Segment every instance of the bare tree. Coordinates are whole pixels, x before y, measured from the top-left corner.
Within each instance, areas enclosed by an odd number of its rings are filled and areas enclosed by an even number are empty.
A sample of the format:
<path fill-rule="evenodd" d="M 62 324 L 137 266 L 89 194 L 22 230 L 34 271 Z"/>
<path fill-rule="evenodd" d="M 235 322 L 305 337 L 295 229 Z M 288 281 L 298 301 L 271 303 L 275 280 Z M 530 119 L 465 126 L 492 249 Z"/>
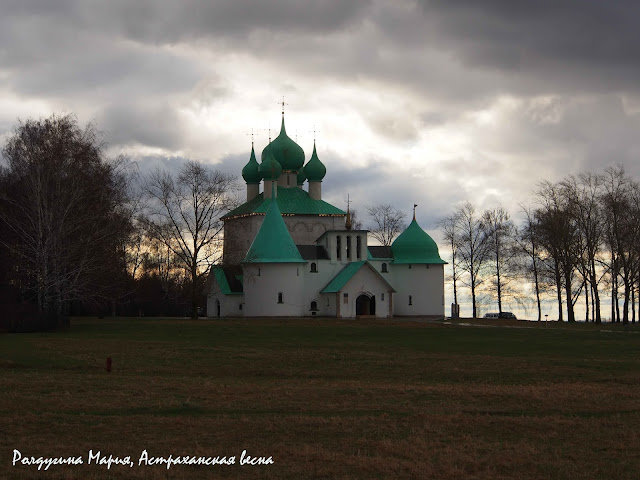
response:
<path fill-rule="evenodd" d="M 458 264 L 459 259 L 457 254 L 458 246 L 460 241 L 459 222 L 458 213 L 455 212 L 439 220 L 438 224 L 443 232 L 444 238 L 451 250 L 452 281 L 453 285 L 454 300 L 454 304 L 458 306 L 457 283 L 460 278 L 461 274 Z"/>
<path fill-rule="evenodd" d="M 510 219 L 508 213 L 501 207 L 498 207 L 485 211 L 482 218 L 482 224 L 487 241 L 488 257 L 491 257 L 491 269 L 493 277 L 494 295 L 498 303 L 498 310 L 501 314 L 503 306 L 503 299 L 507 296 L 514 296 L 515 292 L 510 287 L 510 281 L 514 278 L 516 271 L 515 258 L 517 251 L 514 244 L 515 228 L 513 223 Z"/>
<path fill-rule="evenodd" d="M 537 221 L 531 208 L 521 205 L 521 209 L 525 215 L 523 227 L 517 233 L 515 237 L 518 246 L 525 260 L 524 265 L 524 270 L 533 277 L 538 315 L 537 320 L 541 322 L 542 313 L 540 296 L 541 292 L 540 263 L 541 263 L 540 252 L 540 246 L 538 245 L 537 228 Z"/>
<path fill-rule="evenodd" d="M 58 319 L 65 315 L 71 301 L 85 301 L 104 298 L 108 291 L 124 272 L 124 263 L 119 246 L 125 242 L 131 228 L 131 211 L 128 202 L 128 177 L 123 169 L 124 159 L 109 160 L 105 156 L 95 128 L 91 124 L 82 130 L 73 115 L 59 116 L 54 115 L 44 120 L 29 120 L 18 125 L 2 151 L 9 165 L 0 172 L 0 218 L 11 235 L 2 239 L 3 244 L 11 251 L 17 266 L 16 275 L 22 275 L 29 291 L 33 292 L 40 311 L 52 314 Z"/>
<path fill-rule="evenodd" d="M 490 252 L 486 232 L 481 218 L 477 215 L 475 207 L 469 201 L 456 208 L 455 216 L 458 220 L 459 242 L 457 248 L 457 253 L 459 256 L 459 269 L 467 275 L 462 277 L 462 281 L 470 288 L 472 299 L 472 314 L 474 318 L 477 316 L 477 290 L 484 280 L 481 273 L 486 264 L 487 259 Z"/>
<path fill-rule="evenodd" d="M 589 298 L 591 294 L 592 302 L 593 318 L 596 323 L 601 323 L 599 284 L 602 277 L 597 267 L 604 237 L 605 227 L 601 205 L 601 199 L 603 192 L 603 176 L 587 172 L 581 174 L 577 177 L 570 176 L 561 182 L 563 193 L 567 200 L 570 213 L 576 223 L 579 245 L 578 252 L 582 254 L 577 260 L 578 268 L 585 281 L 586 318 L 588 322 L 589 308 Z"/>
<path fill-rule="evenodd" d="M 177 177 L 166 171 L 157 170 L 152 173 L 144 184 L 147 202 L 142 220 L 146 227 L 149 236 L 158 240 L 170 250 L 189 273 L 191 284 L 191 317 L 197 319 L 197 307 L 203 281 L 208 274 L 210 266 L 221 257 L 223 222 L 221 218 L 233 202 L 233 192 L 236 188 L 235 177 L 209 168 L 195 161 L 188 161 L 182 168 Z"/>
<path fill-rule="evenodd" d="M 371 221 L 369 228 L 369 233 L 384 246 L 390 246 L 393 242 L 394 238 L 404 230 L 406 226 L 405 220 L 407 215 L 389 204 L 377 204 L 366 208 Z"/>
<path fill-rule="evenodd" d="M 604 193 L 602 200 L 606 222 L 606 236 L 611 256 L 610 270 L 612 289 L 612 317 L 619 321 L 620 317 L 618 302 L 618 278 L 622 279 L 623 289 L 623 313 L 622 320 L 625 325 L 629 320 L 629 307 L 632 287 L 638 260 L 636 256 L 636 245 L 640 238 L 640 230 L 638 210 L 638 205 L 634 203 L 634 191 L 638 189 L 638 184 L 627 176 L 622 166 L 605 169 Z"/>

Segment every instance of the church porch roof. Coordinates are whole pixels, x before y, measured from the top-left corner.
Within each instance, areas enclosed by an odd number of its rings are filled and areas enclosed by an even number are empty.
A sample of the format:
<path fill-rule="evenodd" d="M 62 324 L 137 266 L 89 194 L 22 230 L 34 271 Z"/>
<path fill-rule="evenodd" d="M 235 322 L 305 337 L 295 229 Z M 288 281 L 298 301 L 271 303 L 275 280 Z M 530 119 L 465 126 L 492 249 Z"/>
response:
<path fill-rule="evenodd" d="M 350 262 L 322 289 L 320 293 L 335 293 L 340 292 L 343 288 L 360 269 L 366 267 L 370 269 L 380 279 L 386 284 L 391 292 L 395 292 L 395 290 L 381 274 L 367 261 L 359 261 L 357 262 Z"/>

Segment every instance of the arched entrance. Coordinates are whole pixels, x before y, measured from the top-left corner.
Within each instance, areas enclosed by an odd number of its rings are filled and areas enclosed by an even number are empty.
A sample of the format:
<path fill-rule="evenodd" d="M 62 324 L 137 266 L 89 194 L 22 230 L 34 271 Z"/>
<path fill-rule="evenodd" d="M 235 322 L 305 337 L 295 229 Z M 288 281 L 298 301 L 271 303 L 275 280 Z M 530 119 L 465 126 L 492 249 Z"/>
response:
<path fill-rule="evenodd" d="M 360 294 L 356 299 L 356 315 L 375 315 L 375 297 L 364 294 Z"/>

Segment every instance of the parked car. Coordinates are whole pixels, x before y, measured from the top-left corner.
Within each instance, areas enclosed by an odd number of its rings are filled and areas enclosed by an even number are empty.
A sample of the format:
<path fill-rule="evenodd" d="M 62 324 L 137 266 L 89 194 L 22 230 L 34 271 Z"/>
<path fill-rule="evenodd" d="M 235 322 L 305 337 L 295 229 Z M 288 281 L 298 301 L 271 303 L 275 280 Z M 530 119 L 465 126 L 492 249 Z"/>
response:
<path fill-rule="evenodd" d="M 504 311 L 499 314 L 499 318 L 517 320 L 517 319 L 516 315 L 511 312 L 506 312 Z"/>
<path fill-rule="evenodd" d="M 495 319 L 499 318 L 499 314 L 497 313 L 486 313 L 484 316 L 484 318 L 489 319 Z"/>

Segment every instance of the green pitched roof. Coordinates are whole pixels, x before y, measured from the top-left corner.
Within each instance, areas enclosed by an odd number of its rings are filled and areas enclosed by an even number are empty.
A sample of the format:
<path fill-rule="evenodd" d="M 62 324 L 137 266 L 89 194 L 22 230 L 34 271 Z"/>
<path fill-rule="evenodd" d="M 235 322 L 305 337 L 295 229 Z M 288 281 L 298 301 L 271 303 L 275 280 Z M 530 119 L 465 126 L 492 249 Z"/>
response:
<path fill-rule="evenodd" d="M 394 258 L 393 264 L 447 264 L 440 258 L 437 245 L 433 239 L 419 226 L 414 218 L 410 225 L 401 233 L 391 246 Z"/>
<path fill-rule="evenodd" d="M 316 215 L 346 215 L 346 212 L 324 201 L 312 199 L 307 192 L 297 187 L 277 187 L 277 204 L 279 209 L 282 214 Z M 245 203 L 223 216 L 224 219 L 253 214 L 265 214 L 270 204 L 270 199 L 265 199 L 263 192 L 250 201 Z"/>
<path fill-rule="evenodd" d="M 301 256 L 289 232 L 278 208 L 278 203 L 272 199 L 262 224 L 243 262 L 246 263 L 307 263 Z"/>
<path fill-rule="evenodd" d="M 228 295 L 242 295 L 243 293 L 241 290 L 237 291 L 233 291 L 230 286 L 224 271 L 222 267 L 213 267 L 212 272 L 220 288 L 221 293 Z M 243 281 L 239 278 L 240 282 Z"/>
<path fill-rule="evenodd" d="M 356 262 L 350 262 L 325 286 L 321 293 L 338 293 L 363 266 L 367 265 L 384 283 L 388 285 L 391 291 L 395 292 L 395 291 L 384 277 L 373 267 L 366 261 L 360 261 Z"/>

